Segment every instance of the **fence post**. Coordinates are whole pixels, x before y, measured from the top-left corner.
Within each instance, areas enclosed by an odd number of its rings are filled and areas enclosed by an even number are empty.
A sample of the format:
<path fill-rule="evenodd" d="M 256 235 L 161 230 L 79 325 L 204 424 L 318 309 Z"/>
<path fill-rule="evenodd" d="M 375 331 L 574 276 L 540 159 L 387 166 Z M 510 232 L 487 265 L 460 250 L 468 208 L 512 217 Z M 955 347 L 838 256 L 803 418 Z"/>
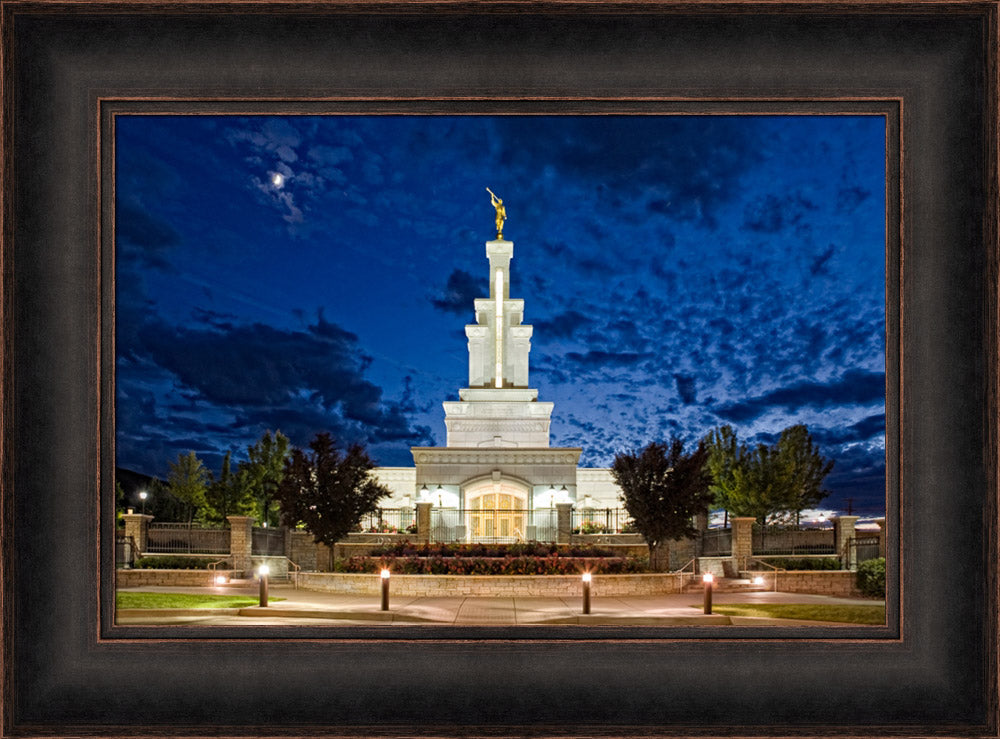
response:
<path fill-rule="evenodd" d="M 704 556 L 704 543 L 705 535 L 708 529 L 708 512 L 696 514 L 694 518 L 694 524 L 697 531 L 695 542 L 694 552 L 696 557 Z"/>
<path fill-rule="evenodd" d="M 254 518 L 247 516 L 227 516 L 230 526 L 230 553 L 233 569 L 245 573 L 252 571 L 252 529 Z"/>
<path fill-rule="evenodd" d="M 752 527 L 755 521 L 754 517 L 733 517 L 731 521 L 731 557 L 737 576 L 740 571 L 747 569 L 749 561 L 753 553 L 752 538 Z"/>
<path fill-rule="evenodd" d="M 887 532 L 886 519 L 883 518 L 875 520 L 879 527 L 879 542 L 878 546 L 879 556 L 884 559 L 886 556 L 886 548 L 887 544 L 886 537 Z"/>
<path fill-rule="evenodd" d="M 557 544 L 568 544 L 571 542 L 572 528 L 572 503 L 565 502 L 556 504 L 557 514 L 557 534 L 556 536 Z"/>
<path fill-rule="evenodd" d="M 856 549 L 850 545 L 855 536 L 855 524 L 859 520 L 859 516 L 840 516 L 833 518 L 835 550 L 845 568 L 852 570 L 856 568 Z"/>
<path fill-rule="evenodd" d="M 431 537 L 431 511 L 433 504 L 432 502 L 416 502 L 417 516 L 417 539 L 418 543 L 426 544 L 430 543 Z"/>
<path fill-rule="evenodd" d="M 155 518 L 151 515 L 143 514 L 132 514 L 126 513 L 121 515 L 125 523 L 125 528 L 124 533 L 126 537 L 131 537 L 135 542 L 137 552 L 137 556 L 145 553 L 147 549 L 149 524 Z"/>

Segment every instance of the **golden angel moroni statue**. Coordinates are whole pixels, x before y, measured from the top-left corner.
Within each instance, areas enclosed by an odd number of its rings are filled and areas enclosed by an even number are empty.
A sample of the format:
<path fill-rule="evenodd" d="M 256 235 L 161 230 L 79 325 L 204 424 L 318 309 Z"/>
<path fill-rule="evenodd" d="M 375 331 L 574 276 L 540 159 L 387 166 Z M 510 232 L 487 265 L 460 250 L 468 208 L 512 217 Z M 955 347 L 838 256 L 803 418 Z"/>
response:
<path fill-rule="evenodd" d="M 502 230 L 506 218 L 506 213 L 502 199 L 498 198 L 487 186 L 486 190 L 491 196 L 491 204 L 496 208 L 496 218 L 497 240 L 503 240 Z"/>

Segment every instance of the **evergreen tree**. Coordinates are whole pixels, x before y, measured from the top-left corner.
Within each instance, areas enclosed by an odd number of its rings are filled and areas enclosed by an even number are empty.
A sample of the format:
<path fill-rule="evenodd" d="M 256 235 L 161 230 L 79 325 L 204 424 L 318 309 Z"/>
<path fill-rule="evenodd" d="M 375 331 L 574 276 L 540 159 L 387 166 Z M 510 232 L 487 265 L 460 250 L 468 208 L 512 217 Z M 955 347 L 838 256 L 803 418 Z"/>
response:
<path fill-rule="evenodd" d="M 696 530 L 692 519 L 697 514 L 706 512 L 713 496 L 709 489 L 711 478 L 706 468 L 708 451 L 704 442 L 699 442 L 697 449 L 688 454 L 683 454 L 683 442 L 675 438 L 668 444 L 654 441 L 642 450 L 618 453 L 612 463 L 612 474 L 621 491 L 621 498 L 639 533 L 643 535 L 649 549 L 651 568 L 660 572 L 669 566 L 669 541 L 695 536 Z"/>
<path fill-rule="evenodd" d="M 289 439 L 278 430 L 273 435 L 268 430 L 256 443 L 247 448 L 248 459 L 239 466 L 240 483 L 245 486 L 254 502 L 254 515 L 259 523 L 271 525 L 278 523 L 274 508 L 274 499 L 284 474 L 285 462 L 289 455 Z"/>
<path fill-rule="evenodd" d="M 786 428 L 782 433 L 776 445 L 776 451 L 786 484 L 787 509 L 794 514 L 797 522 L 801 511 L 815 506 L 828 495 L 829 491 L 822 488 L 823 481 L 835 465 L 833 461 L 825 459 L 814 444 L 806 426 L 800 424 Z"/>
<path fill-rule="evenodd" d="M 220 473 L 217 478 L 213 477 L 205 492 L 206 506 L 206 520 L 212 523 L 224 524 L 230 515 L 247 515 L 253 510 L 253 501 L 251 497 L 243 475 L 233 472 L 231 468 L 231 454 L 228 450 L 222 462 Z"/>
<path fill-rule="evenodd" d="M 205 504 L 205 494 L 208 477 L 208 472 L 201 461 L 192 450 L 185 455 L 179 454 L 176 462 L 169 463 L 168 485 L 170 494 L 184 505 L 187 521 L 189 525 L 194 519 L 195 515 Z"/>
<path fill-rule="evenodd" d="M 303 525 L 314 537 L 315 541 L 331 546 L 344 537 L 359 523 L 363 515 L 376 509 L 379 499 L 392 494 L 390 490 L 376 482 L 371 472 L 375 464 L 360 445 L 351 445 L 345 454 L 340 454 L 329 433 L 319 433 L 309 445 L 309 452 L 294 448 L 285 464 L 284 474 L 276 494 L 282 513 L 282 522 L 288 526 Z"/>

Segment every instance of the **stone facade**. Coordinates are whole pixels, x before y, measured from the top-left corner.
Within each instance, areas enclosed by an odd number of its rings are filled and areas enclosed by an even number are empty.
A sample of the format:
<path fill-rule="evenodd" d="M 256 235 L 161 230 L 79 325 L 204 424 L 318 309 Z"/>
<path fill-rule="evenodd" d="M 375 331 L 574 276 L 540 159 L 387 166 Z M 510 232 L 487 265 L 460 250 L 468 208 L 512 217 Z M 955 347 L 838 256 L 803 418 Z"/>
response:
<path fill-rule="evenodd" d="M 452 597 L 457 596 L 480 597 L 570 597 L 582 595 L 581 577 L 556 575 L 547 576 L 403 575 L 391 575 L 390 592 L 394 595 L 417 597 Z M 665 573 L 634 575 L 594 575 L 592 581 L 592 596 L 597 597 L 680 593 L 696 577 L 690 573 L 676 574 Z M 373 595 L 380 593 L 381 581 L 377 574 L 307 573 L 299 577 L 299 588 L 328 592 Z"/>
<path fill-rule="evenodd" d="M 116 587 L 123 588 L 157 586 L 192 587 L 210 587 L 215 585 L 215 576 L 224 575 L 230 578 L 239 576 L 243 573 L 239 571 L 219 569 L 215 571 L 207 570 L 130 569 L 118 569 L 116 573 Z"/>
<path fill-rule="evenodd" d="M 763 577 L 767 588 L 774 589 L 775 585 L 774 578 L 777 577 L 777 588 L 778 592 L 818 594 L 840 597 L 865 597 L 856 586 L 856 573 L 851 571 L 782 571 L 776 573 L 772 570 L 759 571 L 755 570 L 742 573 L 747 578 Z"/>

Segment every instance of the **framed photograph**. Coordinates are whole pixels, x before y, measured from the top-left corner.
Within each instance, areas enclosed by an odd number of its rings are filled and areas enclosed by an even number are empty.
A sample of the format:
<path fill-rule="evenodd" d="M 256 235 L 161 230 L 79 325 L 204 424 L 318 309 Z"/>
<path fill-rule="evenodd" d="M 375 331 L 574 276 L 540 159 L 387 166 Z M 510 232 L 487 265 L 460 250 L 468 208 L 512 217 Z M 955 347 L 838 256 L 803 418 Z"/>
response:
<path fill-rule="evenodd" d="M 589 735 L 997 735 L 997 8 L 995 3 L 886 4 L 356 3 L 84 3 L 3 3 L 3 730 L 6 735 Z M 305 303 L 299 318 L 256 346 L 234 340 L 273 306 L 252 271 L 266 269 L 290 293 L 311 294 L 303 276 L 356 244 L 357 269 L 372 301 L 404 280 L 388 263 L 365 279 L 376 243 L 364 229 L 387 224 L 412 261 L 418 296 L 442 317 L 475 286 L 474 259 L 434 252 L 431 241 L 465 240 L 470 255 L 494 239 L 530 243 L 515 221 L 552 225 L 546 249 L 595 260 L 584 243 L 612 244 L 629 275 L 603 297 L 662 310 L 672 299 L 696 313 L 687 285 L 668 285 L 654 248 L 639 245 L 666 210 L 706 221 L 718 199 L 738 188 L 743 233 L 789 232 L 803 244 L 799 269 L 825 280 L 823 289 L 774 279 L 782 300 L 829 312 L 828 331 L 844 333 L 835 311 L 879 268 L 876 317 L 884 329 L 884 469 L 887 588 L 885 625 L 870 627 L 785 627 L 604 625 L 367 627 L 115 624 L 115 467 L 124 456 L 172 455 L 207 423 L 234 445 L 254 426 L 255 399 L 234 405 L 219 363 L 241 352 L 256 352 L 272 381 L 283 351 L 322 352 L 287 338 L 337 332 L 360 364 L 323 381 L 383 384 L 403 403 L 407 376 L 371 361 L 338 310 Z M 319 248 L 305 213 L 334 205 L 312 195 L 336 189 L 347 217 L 324 222 L 340 238 L 310 263 L 245 250 L 248 202 L 259 208 L 282 250 Z M 886 253 L 863 267 L 869 233 L 820 234 L 824 221 L 803 221 L 841 196 L 846 209 L 872 198 L 870 142 L 880 142 L 875 201 Z M 538 300 L 540 320 L 568 340 L 586 302 L 545 301 L 561 284 L 552 260 L 527 261 L 518 297 Z M 753 196 L 753 183 L 732 175 L 739 155 L 781 158 L 817 187 L 814 203 L 790 182 L 786 199 Z M 871 358 L 870 331 L 835 338 L 841 352 L 813 371 L 867 399 L 873 379 L 858 373 L 857 355 Z M 497 182 L 481 183 L 482 237 L 464 222 L 470 204 L 458 203 L 452 218 L 428 218 L 423 205 L 445 209 L 440 193 L 485 174 L 495 158 Z M 555 139 L 580 143 L 552 173 L 591 213 L 557 202 L 525 163 Z M 645 359 L 663 365 L 681 405 L 694 405 L 711 361 L 690 357 L 674 372 L 665 346 Z M 711 407 L 736 418 L 790 405 L 786 394 L 759 384 L 741 398 L 712 397 Z M 385 401 L 382 451 L 443 445 L 421 437 L 415 410 L 393 430 Z M 824 415 L 831 439 L 868 441 L 876 411 L 858 401 L 858 417 Z M 331 148 L 330 127 L 343 139 L 368 137 L 382 167 L 339 167 L 359 150 Z M 776 258 L 725 270 L 729 293 L 788 266 Z M 563 346 L 539 365 L 552 376 L 587 363 L 579 348 Z M 476 387 L 472 332 L 455 339 L 459 378 Z M 164 255 L 179 233 L 210 236 L 202 254 Z M 608 139 L 628 140 L 634 176 L 600 149 Z M 323 404 L 314 378 L 298 383 L 304 401 Z M 361 300 L 342 279 L 330 304 Z M 708 259 L 722 252 L 673 253 L 664 246 L 663 259 Z M 603 202 L 629 215 L 619 221 L 592 216 Z M 186 178 L 243 185 L 201 191 Z M 197 350 L 203 332 L 233 340 Z M 205 211 L 184 203 L 193 192 L 204 192 Z M 492 157 L 469 154 L 483 140 L 495 147 Z M 406 333 L 423 347 L 434 346 L 411 324 Z M 825 123 L 839 131 L 833 139 L 808 127 Z M 407 321 L 436 321 L 411 305 Z M 654 397 L 637 382 L 632 403 Z M 560 446 L 583 447 L 563 428 Z M 303 423 L 305 404 L 283 416 Z M 210 149 L 208 129 L 229 149 Z M 838 169 L 825 183 L 816 168 Z"/>

